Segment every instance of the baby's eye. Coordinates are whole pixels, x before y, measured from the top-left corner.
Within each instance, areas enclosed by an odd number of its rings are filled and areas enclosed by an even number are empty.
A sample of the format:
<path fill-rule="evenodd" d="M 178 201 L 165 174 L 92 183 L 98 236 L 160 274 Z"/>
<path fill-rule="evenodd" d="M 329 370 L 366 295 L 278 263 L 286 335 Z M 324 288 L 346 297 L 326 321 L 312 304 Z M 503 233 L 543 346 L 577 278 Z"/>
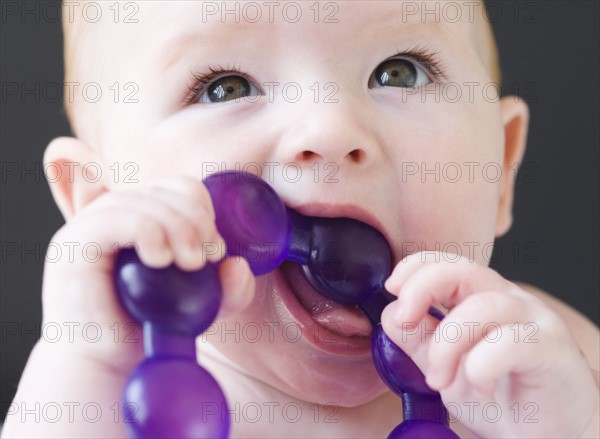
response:
<path fill-rule="evenodd" d="M 226 76 L 216 80 L 209 85 L 203 93 L 199 93 L 198 100 L 199 103 L 218 103 L 236 99 L 240 99 L 249 96 L 252 92 L 260 94 L 255 86 L 251 85 L 248 80 L 240 76 Z"/>
<path fill-rule="evenodd" d="M 421 67 L 406 59 L 395 58 L 382 62 L 376 69 L 372 76 L 372 78 L 369 82 L 369 87 L 382 86 L 402 87 L 406 88 L 417 87 L 427 85 L 430 81 L 428 76 Z"/>

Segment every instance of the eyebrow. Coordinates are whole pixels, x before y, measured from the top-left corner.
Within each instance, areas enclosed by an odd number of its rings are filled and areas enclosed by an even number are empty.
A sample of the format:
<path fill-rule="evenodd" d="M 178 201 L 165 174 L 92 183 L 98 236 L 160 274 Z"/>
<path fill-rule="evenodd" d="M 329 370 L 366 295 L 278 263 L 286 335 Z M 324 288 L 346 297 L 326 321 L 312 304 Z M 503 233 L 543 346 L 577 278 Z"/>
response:
<path fill-rule="evenodd" d="M 247 32 L 249 28 L 255 28 L 267 25 L 263 23 L 249 23 L 242 21 L 240 23 L 222 22 L 211 24 L 202 24 L 192 29 L 170 33 L 166 38 L 166 42 L 160 46 L 158 58 L 164 71 L 168 70 L 188 52 L 190 47 L 197 47 L 201 46 L 206 48 L 217 47 L 225 47 Z M 390 35 L 390 41 L 398 41 L 398 35 L 403 34 L 420 38 L 435 36 L 448 44 L 448 39 L 443 37 L 452 32 L 443 32 L 443 22 L 424 22 L 413 20 L 406 21 L 401 14 L 388 14 L 384 20 L 368 28 L 369 35 Z M 214 31 L 214 26 L 221 26 L 218 31 Z"/>
<path fill-rule="evenodd" d="M 188 51 L 190 46 L 199 46 L 200 44 L 205 47 L 223 47 L 227 43 L 231 43 L 231 40 L 246 32 L 250 24 L 246 23 L 239 23 L 231 24 L 219 23 L 211 26 L 225 26 L 229 29 L 225 31 L 213 32 L 209 30 L 203 30 L 196 28 L 192 30 L 181 31 L 172 34 L 167 37 L 167 42 L 161 45 L 158 57 L 161 61 L 164 70 L 167 70 L 183 56 Z"/>

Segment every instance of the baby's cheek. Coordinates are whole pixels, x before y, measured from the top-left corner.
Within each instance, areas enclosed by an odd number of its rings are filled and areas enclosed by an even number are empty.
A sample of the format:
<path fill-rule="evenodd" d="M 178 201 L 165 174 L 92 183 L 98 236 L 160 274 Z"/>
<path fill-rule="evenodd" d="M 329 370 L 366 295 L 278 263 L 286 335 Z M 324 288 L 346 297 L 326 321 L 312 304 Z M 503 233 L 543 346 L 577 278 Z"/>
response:
<path fill-rule="evenodd" d="M 400 211 L 399 228 L 401 248 L 400 252 L 402 256 L 422 251 L 436 251 L 445 254 L 455 254 L 486 265 L 489 260 L 493 246 L 496 215 L 496 208 L 492 203 L 483 201 L 478 205 L 473 196 L 456 195 L 452 189 L 443 188 L 439 185 L 431 188 L 430 192 L 420 199 L 416 195 L 402 203 L 407 207 Z M 449 262 L 454 256 L 447 256 Z"/>
<path fill-rule="evenodd" d="M 462 105 L 446 103 L 429 107 L 431 117 L 436 120 L 434 127 L 421 135 L 412 137 L 411 147 L 395 157 L 396 182 L 395 200 L 399 205 L 398 225 L 403 254 L 426 250 L 434 250 L 462 255 L 481 263 L 489 262 L 489 254 L 493 245 L 501 181 L 505 172 L 502 161 L 502 146 L 503 136 L 496 110 L 488 106 L 475 104 Z"/>

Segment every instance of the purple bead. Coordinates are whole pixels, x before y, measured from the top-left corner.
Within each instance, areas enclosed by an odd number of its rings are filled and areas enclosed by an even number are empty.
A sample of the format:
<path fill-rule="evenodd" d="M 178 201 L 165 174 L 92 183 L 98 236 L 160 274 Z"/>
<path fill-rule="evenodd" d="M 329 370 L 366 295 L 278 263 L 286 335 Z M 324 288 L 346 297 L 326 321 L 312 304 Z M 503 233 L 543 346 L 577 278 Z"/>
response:
<path fill-rule="evenodd" d="M 125 388 L 124 396 L 125 422 L 131 436 L 139 439 L 174 438 L 225 438 L 229 435 L 230 421 L 225 398 L 219 386 L 212 376 L 193 360 L 178 358 L 169 359 L 163 358 L 151 358 L 144 361 L 130 376 Z"/>
<path fill-rule="evenodd" d="M 390 433 L 387 439 L 461 439 L 448 426 L 433 422 L 418 420 L 409 420 L 403 422 Z"/>
<path fill-rule="evenodd" d="M 380 323 L 374 329 L 372 336 L 372 343 L 371 347 L 373 360 L 379 374 L 387 386 L 398 395 L 405 393 L 415 393 L 427 395 L 438 395 L 426 383 L 425 378 L 422 372 L 406 353 L 403 352 L 384 332 Z"/>
<path fill-rule="evenodd" d="M 117 293 L 126 310 L 139 322 L 148 321 L 160 328 L 189 335 L 196 335 L 204 331 L 214 320 L 218 312 L 221 298 L 221 288 L 216 265 L 208 263 L 201 270 L 189 272 L 181 270 L 174 265 L 161 269 L 148 268 L 143 264 L 133 249 L 129 248 L 121 251 L 117 257 L 115 279 Z"/>
<path fill-rule="evenodd" d="M 291 228 L 286 207 L 276 192 L 264 181 L 251 173 L 226 172 L 209 176 L 203 181 L 210 193 L 216 213 L 216 225 L 227 246 L 227 256 L 241 256 L 247 259 L 254 274 L 258 275 L 267 273 L 278 267 L 286 256 L 289 246 Z"/>
<path fill-rule="evenodd" d="M 372 227 L 359 221 L 347 218 L 312 218 L 312 232 L 308 262 L 302 266 L 304 275 L 311 284 L 323 295 L 339 303 L 347 305 L 358 305 L 371 299 L 382 287 L 391 270 L 391 252 L 385 239 L 381 233 Z"/>

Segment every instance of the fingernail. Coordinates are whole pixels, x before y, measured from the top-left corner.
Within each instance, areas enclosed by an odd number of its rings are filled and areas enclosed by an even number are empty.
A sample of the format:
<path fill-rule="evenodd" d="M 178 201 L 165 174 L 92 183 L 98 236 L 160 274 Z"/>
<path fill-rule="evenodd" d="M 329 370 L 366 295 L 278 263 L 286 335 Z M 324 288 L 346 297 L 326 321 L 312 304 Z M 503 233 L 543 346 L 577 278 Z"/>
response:
<path fill-rule="evenodd" d="M 227 251 L 225 246 L 225 242 L 222 238 L 214 243 L 209 243 L 210 251 L 206 255 L 207 260 L 211 262 L 218 262 L 224 258 Z"/>
<path fill-rule="evenodd" d="M 395 293 L 394 292 L 398 287 L 398 276 L 395 275 L 390 277 L 385 281 L 384 286 L 387 291 L 391 293 Z"/>
<path fill-rule="evenodd" d="M 215 252 L 210 252 L 207 257 L 208 260 L 215 263 L 220 261 L 225 257 L 226 253 L 226 245 L 224 241 L 225 240 L 221 240 L 216 243 L 217 247 L 217 251 Z"/>
<path fill-rule="evenodd" d="M 406 304 L 402 302 L 398 298 L 397 303 L 397 307 L 394 314 L 394 319 L 396 323 L 400 326 L 410 321 L 412 314 L 409 308 Z"/>
<path fill-rule="evenodd" d="M 155 253 L 155 265 L 161 267 L 165 267 L 171 264 L 174 259 L 174 254 L 168 247 L 164 247 L 160 249 Z"/>
<path fill-rule="evenodd" d="M 240 263 L 242 263 L 245 267 L 247 269 L 248 277 L 249 277 L 253 276 L 250 265 L 247 259 L 243 258 L 240 258 Z"/>

